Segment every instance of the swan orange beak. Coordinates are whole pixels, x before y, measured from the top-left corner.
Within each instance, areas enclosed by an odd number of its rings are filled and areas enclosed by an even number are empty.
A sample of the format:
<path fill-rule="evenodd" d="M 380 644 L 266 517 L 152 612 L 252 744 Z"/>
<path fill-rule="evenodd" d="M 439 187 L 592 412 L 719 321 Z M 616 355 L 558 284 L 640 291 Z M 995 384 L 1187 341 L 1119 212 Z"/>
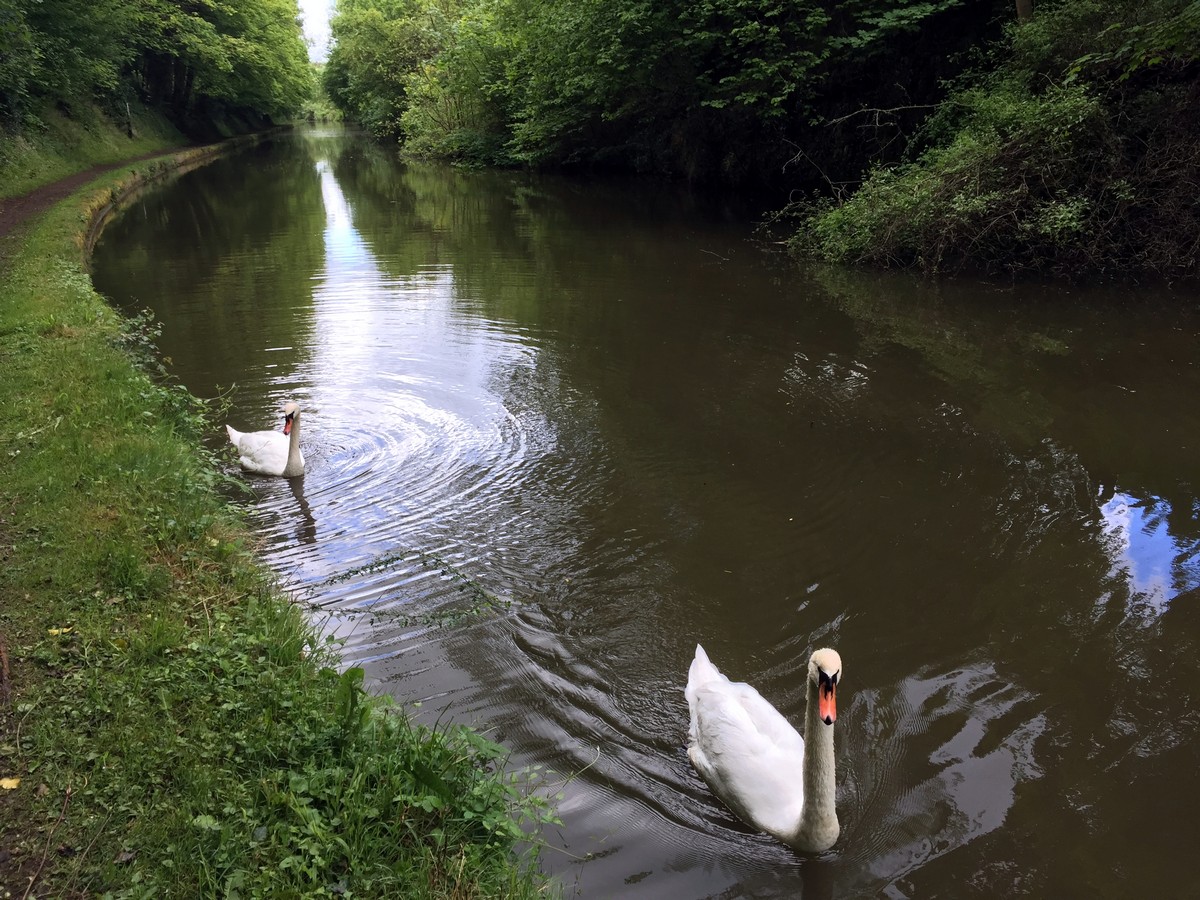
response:
<path fill-rule="evenodd" d="M 832 725 L 836 719 L 836 682 L 823 679 L 818 691 L 819 697 L 818 709 L 820 718 L 828 725 Z"/>
<path fill-rule="evenodd" d="M 293 425 L 293 414 L 290 413 L 285 416 L 285 420 L 283 428 L 283 433 L 285 436 L 289 435 Z"/>

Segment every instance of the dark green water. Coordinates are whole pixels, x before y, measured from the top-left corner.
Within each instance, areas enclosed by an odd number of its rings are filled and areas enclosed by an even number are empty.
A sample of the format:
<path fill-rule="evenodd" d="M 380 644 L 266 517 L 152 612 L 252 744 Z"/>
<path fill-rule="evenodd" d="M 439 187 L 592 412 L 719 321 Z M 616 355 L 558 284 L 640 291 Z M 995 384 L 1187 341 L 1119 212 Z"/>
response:
<path fill-rule="evenodd" d="M 1200 805 L 1200 319 L 1196 294 L 1003 286 L 797 269 L 754 246 L 746 220 L 675 189 L 405 166 L 352 135 L 314 131 L 276 140 L 189 174 L 145 196 L 106 229 L 94 258 L 96 286 L 122 307 L 154 309 L 172 371 L 201 397 L 236 383 L 234 426 L 271 428 L 283 399 L 301 402 L 307 475 L 293 482 L 257 478 L 253 514 L 270 562 L 380 690 L 419 706 L 419 717 L 477 723 L 514 750 L 514 760 L 571 776 L 542 861 L 585 897 L 1200 897 L 1190 813 Z M 808 860 L 736 823 L 691 771 L 686 758 L 685 674 L 697 640 L 730 676 L 750 681 L 796 722 L 809 651 L 835 645 L 845 661 L 837 728 L 840 840 L 833 852 Z"/>

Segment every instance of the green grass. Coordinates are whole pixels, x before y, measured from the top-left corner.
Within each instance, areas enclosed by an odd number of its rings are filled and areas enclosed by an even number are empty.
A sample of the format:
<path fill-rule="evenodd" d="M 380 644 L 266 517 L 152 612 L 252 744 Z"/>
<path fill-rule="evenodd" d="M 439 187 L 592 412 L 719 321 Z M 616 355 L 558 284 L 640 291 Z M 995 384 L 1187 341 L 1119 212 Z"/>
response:
<path fill-rule="evenodd" d="M 140 324 L 123 320 L 94 292 L 82 266 L 82 240 L 92 216 L 131 179 L 127 169 L 51 211 L 27 233 L 0 280 L 0 634 L 11 662 L 12 703 L 0 713 L 0 779 L 21 779 L 14 789 L 0 789 L 0 844 L 14 855 L 0 865 L 0 887 L 19 897 L 35 876 L 34 896 L 191 897 L 524 897 L 556 892 L 536 870 L 536 855 L 517 853 L 529 832 L 553 817 L 533 793 L 532 773 L 504 774 L 504 750 L 465 728 L 417 728 L 398 708 L 363 692 L 360 670 L 339 671 L 335 649 L 322 642 L 303 613 L 280 596 L 254 556 L 249 532 L 218 492 L 223 475 L 199 440 L 214 424 L 209 410 L 149 366 Z"/>

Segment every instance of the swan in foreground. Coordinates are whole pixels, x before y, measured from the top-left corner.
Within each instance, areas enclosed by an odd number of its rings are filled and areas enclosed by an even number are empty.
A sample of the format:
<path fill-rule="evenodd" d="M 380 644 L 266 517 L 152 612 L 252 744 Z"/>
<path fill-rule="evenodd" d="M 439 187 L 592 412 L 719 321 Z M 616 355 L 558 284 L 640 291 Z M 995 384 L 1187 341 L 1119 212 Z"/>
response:
<path fill-rule="evenodd" d="M 282 432 L 273 431 L 239 432 L 230 426 L 226 426 L 231 441 L 239 452 L 241 465 L 247 470 L 261 474 L 288 477 L 303 475 L 304 461 L 299 444 L 300 422 L 300 407 L 294 402 L 289 402 L 283 407 L 284 421 Z"/>
<path fill-rule="evenodd" d="M 743 821 L 802 852 L 820 852 L 834 846 L 840 830 L 835 807 L 835 771 L 833 725 L 836 718 L 836 691 L 842 668 L 839 653 L 829 648 L 813 652 L 807 670 L 806 708 L 803 739 L 786 719 L 749 684 L 729 681 L 710 661 L 703 648 L 698 644 L 685 691 L 691 714 L 688 755 L 697 772 L 719 799 Z"/>

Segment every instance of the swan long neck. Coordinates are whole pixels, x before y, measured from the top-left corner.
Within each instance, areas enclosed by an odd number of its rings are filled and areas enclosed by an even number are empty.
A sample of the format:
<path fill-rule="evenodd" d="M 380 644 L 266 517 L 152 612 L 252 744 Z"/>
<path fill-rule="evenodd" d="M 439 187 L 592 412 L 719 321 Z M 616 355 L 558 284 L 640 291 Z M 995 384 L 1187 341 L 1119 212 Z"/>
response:
<path fill-rule="evenodd" d="M 292 477 L 301 474 L 303 467 L 299 444 L 300 420 L 300 414 L 298 410 L 293 416 L 292 425 L 289 436 L 289 441 L 287 462 L 283 473 L 284 477 Z"/>
<path fill-rule="evenodd" d="M 836 813 L 836 787 L 833 725 L 826 725 L 820 717 L 818 697 L 819 685 L 811 678 L 807 678 L 807 695 L 803 737 L 805 744 L 803 764 L 803 805 L 794 845 L 804 850 L 819 851 L 827 849 L 835 843 L 840 829 Z"/>

